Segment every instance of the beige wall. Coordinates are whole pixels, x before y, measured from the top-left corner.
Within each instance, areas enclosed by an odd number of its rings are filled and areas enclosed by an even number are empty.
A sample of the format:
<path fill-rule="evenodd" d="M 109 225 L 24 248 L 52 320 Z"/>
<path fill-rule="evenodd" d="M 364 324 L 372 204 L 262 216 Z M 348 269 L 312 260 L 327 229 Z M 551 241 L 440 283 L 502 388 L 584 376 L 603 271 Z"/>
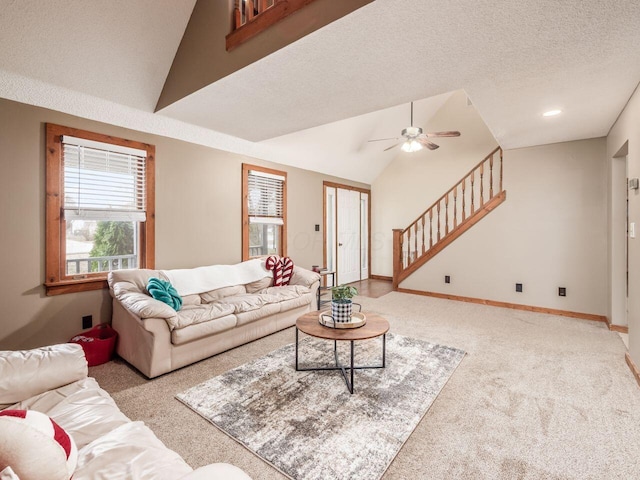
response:
<path fill-rule="evenodd" d="M 372 184 L 372 273 L 377 275 L 392 276 L 392 228 L 405 228 L 497 146 L 497 142 L 474 107 L 467 104 L 467 97 L 463 91 L 458 91 L 447 101 L 427 124 L 422 126 L 425 132 L 449 130 L 460 130 L 461 138 L 439 138 L 433 140 L 442 147 L 433 151 L 425 149 L 414 153 L 404 153 L 399 149 L 396 157 Z"/>
<path fill-rule="evenodd" d="M 323 179 L 368 188 L 366 185 L 295 168 L 271 163 L 167 138 L 124 129 L 6 100 L 0 100 L 0 163 L 3 173 L 0 179 L 0 253 L 0 264 L 3 274 L 0 279 L 0 349 L 28 348 L 67 340 L 81 329 L 81 316 L 93 315 L 94 323 L 110 321 L 111 307 L 108 292 L 101 291 L 46 297 L 44 293 L 44 213 L 45 197 L 44 122 L 50 122 L 149 143 L 156 145 L 156 268 L 163 269 L 221 263 L 235 263 L 241 261 L 241 163 L 247 162 L 288 171 L 288 253 L 298 265 L 307 267 L 322 263 L 322 232 L 314 232 L 314 224 L 322 224 Z"/>
<path fill-rule="evenodd" d="M 402 287 L 542 307 L 601 315 L 606 314 L 606 272 L 607 260 L 605 140 L 601 138 L 506 151 L 504 155 L 504 171 L 507 200 L 481 221 L 400 285 Z M 567 288 L 567 297 L 558 297 L 558 286 Z M 523 283 L 523 293 L 515 292 L 515 283 Z M 452 275 L 452 284 L 444 284 L 444 275 Z"/>
<path fill-rule="evenodd" d="M 605 141 L 604 138 L 504 151 L 504 184 L 508 200 L 400 285 L 405 288 L 602 315 L 607 313 L 606 277 L 607 267 L 607 193 Z M 372 185 L 374 233 L 379 242 L 375 247 L 373 274 L 392 276 L 391 245 L 391 228 L 404 228 L 493 148 L 492 139 L 476 111 L 461 104 L 459 99 L 451 99 L 433 119 L 440 129 L 459 128 L 465 137 L 468 130 L 474 139 L 472 151 L 458 152 L 454 139 L 441 147 L 442 157 L 433 156 L 413 157 L 409 154 L 400 155 Z M 443 120 L 450 115 L 462 119 L 449 126 Z M 515 282 L 525 284 L 523 293 L 515 292 Z M 559 286 L 567 288 L 567 297 L 558 297 Z M 444 284 L 444 275 L 452 276 L 452 284 Z"/>
<path fill-rule="evenodd" d="M 609 133 L 606 143 L 606 156 L 608 163 L 608 178 L 611 194 L 608 200 L 608 206 L 610 214 L 609 227 L 609 264 L 608 277 L 609 283 L 608 314 L 616 323 L 624 324 L 625 308 L 625 286 L 626 263 L 624 255 L 624 234 L 620 234 L 625 214 L 620 212 L 619 203 L 616 198 L 624 194 L 624 188 L 619 188 L 620 170 L 623 170 L 624 159 L 626 155 L 628 174 L 629 178 L 640 178 L 640 92 L 636 90 Z M 629 330 L 629 352 L 636 365 L 640 365 L 640 294 L 640 243 L 640 194 L 638 190 L 629 190 L 629 221 L 636 224 L 636 238 L 628 240 L 629 250 L 629 293 L 626 320 Z M 618 184 L 614 184 L 617 178 Z"/>

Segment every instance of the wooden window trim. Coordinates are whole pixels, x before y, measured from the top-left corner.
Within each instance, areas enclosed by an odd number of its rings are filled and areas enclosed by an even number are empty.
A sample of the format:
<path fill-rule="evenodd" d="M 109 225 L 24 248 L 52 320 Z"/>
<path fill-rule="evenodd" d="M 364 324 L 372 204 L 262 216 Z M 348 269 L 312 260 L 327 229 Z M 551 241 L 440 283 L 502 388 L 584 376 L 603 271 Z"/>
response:
<path fill-rule="evenodd" d="M 62 214 L 63 185 L 62 164 L 62 136 L 66 135 L 116 145 L 139 149 L 147 152 L 145 173 L 146 177 L 146 221 L 140 223 L 140 268 L 154 268 L 155 264 L 155 146 L 139 142 L 54 124 L 46 123 L 46 216 L 45 235 L 46 239 L 45 252 L 45 286 L 47 296 L 102 289 L 107 287 L 107 272 L 88 274 L 83 278 L 70 278 L 65 275 L 65 244 L 63 240 L 66 230 L 66 223 Z"/>
<path fill-rule="evenodd" d="M 242 166 L 242 262 L 251 259 L 249 255 L 249 223 L 248 200 L 248 179 L 249 171 L 253 170 L 280 176 L 284 176 L 283 197 L 283 220 L 281 240 L 281 256 L 287 256 L 287 172 L 249 164 L 243 163 Z"/>

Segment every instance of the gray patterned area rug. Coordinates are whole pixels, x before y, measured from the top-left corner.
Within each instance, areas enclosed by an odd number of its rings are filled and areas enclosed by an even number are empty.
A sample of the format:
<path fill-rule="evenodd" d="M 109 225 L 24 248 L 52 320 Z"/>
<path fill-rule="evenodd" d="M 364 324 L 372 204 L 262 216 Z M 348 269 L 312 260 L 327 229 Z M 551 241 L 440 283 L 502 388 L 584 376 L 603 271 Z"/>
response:
<path fill-rule="evenodd" d="M 380 478 L 433 402 L 465 355 L 464 351 L 394 334 L 387 334 L 386 369 L 355 370 L 355 393 L 350 395 L 339 371 L 296 372 L 294 344 L 287 345 L 263 357 L 213 378 L 176 396 L 179 400 L 286 475 L 297 480 L 376 480 Z M 333 360 L 333 342 L 308 337 L 301 340 L 299 353 L 300 367 L 330 365 Z M 381 363 L 382 342 L 380 338 L 355 343 L 355 365 L 376 365 Z M 340 361 L 348 362 L 348 342 L 339 343 Z"/>

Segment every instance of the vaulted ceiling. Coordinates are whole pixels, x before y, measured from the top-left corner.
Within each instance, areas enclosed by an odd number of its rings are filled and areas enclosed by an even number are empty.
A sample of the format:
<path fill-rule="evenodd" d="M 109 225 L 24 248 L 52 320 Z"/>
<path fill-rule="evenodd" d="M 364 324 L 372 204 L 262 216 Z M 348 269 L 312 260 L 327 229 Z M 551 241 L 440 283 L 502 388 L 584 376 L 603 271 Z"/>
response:
<path fill-rule="evenodd" d="M 377 0 L 250 65 L 153 113 L 193 10 L 196 0 L 111 0 L 106 2 L 17 0 L 0 0 L 0 96 L 134 129 L 187 140 L 217 148 L 370 183 L 397 153 L 365 148 L 368 138 L 396 136 L 405 127 L 409 101 L 415 101 L 427 120 L 448 92 L 463 88 L 500 144 L 506 149 L 606 135 L 640 79 L 640 3 L 635 0 L 543 0 L 527 2 L 472 0 L 449 2 L 425 0 Z M 564 114 L 546 119 L 540 114 L 558 107 Z M 329 145 L 324 156 L 316 145 Z"/>

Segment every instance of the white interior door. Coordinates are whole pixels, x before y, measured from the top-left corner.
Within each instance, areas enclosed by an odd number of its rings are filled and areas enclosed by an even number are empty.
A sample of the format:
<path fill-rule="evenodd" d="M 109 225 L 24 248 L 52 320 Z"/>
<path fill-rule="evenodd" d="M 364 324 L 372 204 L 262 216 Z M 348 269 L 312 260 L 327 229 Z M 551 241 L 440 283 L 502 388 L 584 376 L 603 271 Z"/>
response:
<path fill-rule="evenodd" d="M 338 188 L 337 193 L 337 239 L 338 243 L 337 254 L 337 284 L 344 284 L 361 280 L 361 209 L 360 192 Z"/>
<path fill-rule="evenodd" d="M 369 195 L 364 192 L 360 194 L 360 230 L 361 234 L 360 259 L 361 257 L 360 263 L 361 273 L 360 278 L 365 279 L 369 278 L 369 200 Z"/>

